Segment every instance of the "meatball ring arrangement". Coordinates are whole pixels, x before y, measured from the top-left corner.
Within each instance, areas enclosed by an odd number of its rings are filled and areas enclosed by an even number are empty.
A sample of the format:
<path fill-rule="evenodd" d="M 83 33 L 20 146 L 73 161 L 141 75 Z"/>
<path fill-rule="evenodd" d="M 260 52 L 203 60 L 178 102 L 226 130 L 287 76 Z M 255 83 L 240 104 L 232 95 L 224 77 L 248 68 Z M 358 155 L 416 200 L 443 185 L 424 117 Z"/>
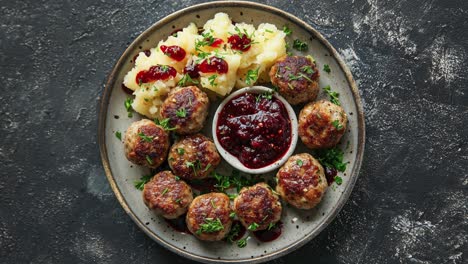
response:
<path fill-rule="evenodd" d="M 299 210 L 309 210 L 319 205 L 334 178 L 328 178 L 346 170 L 346 164 L 342 161 L 343 155 L 338 146 L 348 127 L 348 118 L 338 99 L 339 95 L 327 89 L 322 90 L 330 96 L 330 100 L 321 99 L 316 101 L 321 91 L 319 84 L 320 72 L 314 59 L 310 56 L 279 55 L 268 67 L 258 67 L 255 80 L 260 78 L 259 68 L 263 72 L 261 79 L 271 81 L 272 91 L 284 97 L 289 104 L 294 105 L 298 114 L 298 134 L 302 142 L 311 152 L 292 155 L 275 173 L 274 177 L 255 175 L 244 178 L 234 173 L 230 176 L 222 175 L 216 170 L 223 161 L 213 140 L 202 132 L 209 118 L 210 100 L 215 99 L 208 86 L 216 87 L 216 82 L 226 81 L 222 75 L 229 70 L 230 64 L 222 59 L 220 55 L 204 60 L 186 60 L 177 45 L 166 47 L 163 55 L 175 60 L 172 67 L 158 64 L 136 74 L 136 80 L 126 78 L 126 82 L 136 87 L 135 80 L 141 88 L 134 93 L 160 93 L 160 99 L 151 101 L 147 110 L 138 112 L 156 120 L 142 119 L 131 124 L 125 133 L 124 142 L 125 155 L 131 163 L 149 168 L 153 176 L 142 184 L 142 198 L 148 209 L 166 219 L 183 219 L 190 234 L 201 241 L 233 241 L 241 227 L 254 235 L 259 232 L 266 232 L 279 225 L 286 204 Z M 233 50 L 237 41 L 253 41 L 254 36 L 239 31 L 230 43 Z M 239 79 L 241 84 L 253 85 L 250 74 L 255 73 L 255 68 L 245 68 L 245 79 Z M 222 44 L 224 40 L 205 36 L 211 50 Z M 197 189 L 199 182 L 211 183 L 210 188 L 206 190 Z M 171 76 L 180 80 L 172 83 L 170 89 L 165 86 Z M 237 55 L 248 51 L 248 46 L 239 46 Z M 269 97 L 262 94 L 251 101 Z M 177 75 L 182 66 L 184 77 Z M 214 79 L 206 74 L 215 72 Z M 139 103 L 145 106 L 145 99 Z M 197 39 L 196 44 L 204 43 Z M 238 243 L 239 248 L 246 244 Z M 248 107 L 255 108 L 250 102 Z M 222 95 L 229 94 L 230 89 Z"/>

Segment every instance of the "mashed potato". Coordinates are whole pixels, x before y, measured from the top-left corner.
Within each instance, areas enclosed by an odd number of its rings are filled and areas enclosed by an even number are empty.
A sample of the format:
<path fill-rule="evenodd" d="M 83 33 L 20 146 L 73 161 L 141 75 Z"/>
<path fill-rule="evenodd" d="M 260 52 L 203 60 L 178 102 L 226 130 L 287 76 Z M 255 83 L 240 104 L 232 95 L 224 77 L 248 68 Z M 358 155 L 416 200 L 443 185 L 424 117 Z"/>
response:
<path fill-rule="evenodd" d="M 187 65 L 200 64 L 203 60 L 216 57 L 225 61 L 228 65 L 227 73 L 214 71 L 205 72 L 199 71 L 200 77 L 195 80 L 201 88 L 209 89 L 221 96 L 229 94 L 233 88 L 240 88 L 254 85 L 257 81 L 265 82 L 269 81 L 268 72 L 275 61 L 286 54 L 285 34 L 274 25 L 266 23 L 259 25 L 257 30 L 252 24 L 238 23 L 234 25 L 228 15 L 224 13 L 216 13 L 214 18 L 207 21 L 203 27 L 203 32 L 199 35 L 197 26 L 192 23 L 174 36 L 170 36 L 164 41 L 160 41 L 156 47 L 151 49 L 151 53 L 148 57 L 141 51 L 135 62 L 135 66 L 127 74 L 124 78 L 124 85 L 134 91 L 135 98 L 132 106 L 134 110 L 141 114 L 151 118 L 159 117 L 159 109 L 170 90 L 179 85 L 183 86 L 191 84 L 185 82 L 187 78 L 184 73 L 184 69 Z M 177 72 L 176 76 L 145 83 L 138 83 L 137 76 L 141 71 L 146 71 L 156 65 L 166 65 L 174 68 Z M 160 50 L 162 45 L 169 46 L 179 46 L 187 53 L 182 60 L 175 60 Z M 249 45 L 244 45 L 245 50 L 233 49 L 229 39 L 235 35 L 242 37 L 246 36 L 250 41 Z"/>

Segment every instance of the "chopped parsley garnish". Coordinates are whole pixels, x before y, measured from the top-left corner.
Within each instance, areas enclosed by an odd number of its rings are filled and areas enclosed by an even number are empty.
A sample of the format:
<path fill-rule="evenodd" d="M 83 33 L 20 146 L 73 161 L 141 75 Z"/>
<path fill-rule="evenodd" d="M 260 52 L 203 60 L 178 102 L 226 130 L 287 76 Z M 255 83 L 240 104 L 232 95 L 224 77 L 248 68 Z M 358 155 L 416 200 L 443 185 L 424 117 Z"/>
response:
<path fill-rule="evenodd" d="M 166 72 L 170 69 L 168 65 L 160 65 L 160 69 L 164 72 Z"/>
<path fill-rule="evenodd" d="M 192 168 L 193 171 L 195 176 L 197 176 L 197 170 L 198 172 L 201 168 L 201 164 L 199 160 L 197 160 L 194 162 L 186 161 L 185 164 L 187 167 L 188 168 Z"/>
<path fill-rule="evenodd" d="M 217 232 L 224 229 L 224 227 L 220 219 L 218 218 L 215 219 L 211 218 L 205 218 L 204 221 L 206 223 L 200 224 L 200 228 L 196 231 L 197 234 L 206 233 L 210 233 Z"/>
<path fill-rule="evenodd" d="M 230 200 L 234 200 L 238 195 L 236 194 L 227 194 Z"/>
<path fill-rule="evenodd" d="M 231 212 L 229 216 L 231 218 L 235 218 L 236 214 L 235 212 Z"/>
<path fill-rule="evenodd" d="M 302 167 L 303 163 L 303 161 L 299 159 L 296 161 L 296 164 L 300 167 Z"/>
<path fill-rule="evenodd" d="M 214 42 L 216 39 L 211 35 L 212 30 L 209 32 L 203 33 L 201 34 L 203 38 L 202 40 L 195 40 L 195 49 L 198 51 L 200 47 L 207 46 L 211 46 Z"/>
<path fill-rule="evenodd" d="M 217 85 L 216 81 L 215 83 L 217 76 L 216 74 L 212 75 L 208 78 L 208 79 L 211 86 L 217 86 Z"/>
<path fill-rule="evenodd" d="M 339 120 L 334 120 L 332 123 L 332 124 L 337 130 L 341 130 L 343 127 L 344 126 L 340 124 Z"/>
<path fill-rule="evenodd" d="M 301 78 L 303 78 L 310 82 L 313 82 L 309 77 L 301 73 L 300 73 L 297 75 L 289 74 L 288 78 L 292 81 L 293 80 L 297 80 Z"/>
<path fill-rule="evenodd" d="M 339 100 L 339 95 L 341 95 L 337 92 L 331 91 L 331 89 L 330 85 L 327 86 L 322 89 L 330 96 L 330 101 L 335 104 L 339 106 L 341 105 L 340 101 Z"/>
<path fill-rule="evenodd" d="M 130 118 L 133 117 L 133 107 L 132 109 L 133 98 L 127 98 L 125 101 L 124 105 L 128 114 L 129 119 Z"/>
<path fill-rule="evenodd" d="M 246 81 L 246 84 L 251 85 L 255 83 L 258 79 L 258 74 L 259 68 L 255 69 L 257 70 L 248 70 L 245 81 Z"/>
<path fill-rule="evenodd" d="M 120 140 L 122 140 L 122 136 L 120 131 L 116 131 L 115 134 L 116 137 Z"/>
<path fill-rule="evenodd" d="M 180 179 L 180 177 L 178 176 L 176 176 L 174 177 L 176 181 L 179 181 Z"/>
<path fill-rule="evenodd" d="M 318 151 L 318 159 L 321 164 L 326 167 L 330 168 L 334 168 L 340 172 L 344 172 L 346 169 L 347 164 L 343 162 L 343 160 L 344 152 L 340 149 L 338 147 L 334 147 L 334 148 L 322 150 Z"/>
<path fill-rule="evenodd" d="M 237 245 L 239 248 L 243 248 L 247 245 L 247 241 L 248 237 L 241 239 L 237 241 Z"/>
<path fill-rule="evenodd" d="M 248 226 L 248 230 L 253 231 L 258 230 L 256 229 L 260 226 L 256 223 L 254 222 Z"/>
<path fill-rule="evenodd" d="M 147 142 L 152 142 L 153 140 L 153 138 L 145 135 L 143 132 L 139 132 L 138 135 L 140 138 Z"/>
<path fill-rule="evenodd" d="M 161 194 L 161 196 L 164 196 L 169 190 L 169 188 L 165 188 Z"/>
<path fill-rule="evenodd" d="M 256 97 L 256 101 L 258 102 L 263 98 L 268 99 L 266 100 L 271 100 L 273 97 L 273 92 L 269 91 L 271 92 L 265 92 L 261 94 L 260 94 Z"/>
<path fill-rule="evenodd" d="M 339 176 L 335 176 L 334 178 L 334 182 L 335 181 L 337 185 L 341 185 L 343 181 L 341 177 Z"/>
<path fill-rule="evenodd" d="M 146 154 L 146 159 L 148 163 L 148 164 L 153 165 L 153 161 L 151 157 L 147 155 Z"/>
<path fill-rule="evenodd" d="M 179 81 L 177 84 L 177 85 L 183 87 L 184 85 L 185 87 L 187 83 L 197 84 L 200 83 L 196 80 L 193 80 L 190 76 L 189 74 L 185 74 Z"/>
<path fill-rule="evenodd" d="M 323 66 L 323 70 L 328 73 L 332 72 L 331 71 L 331 70 L 328 64 L 326 64 Z"/>
<path fill-rule="evenodd" d="M 176 203 L 180 203 L 182 199 L 180 198 L 179 198 L 175 200 Z"/>
<path fill-rule="evenodd" d="M 205 168 L 203 171 L 205 172 L 209 170 L 209 167 L 210 169 L 212 165 L 211 164 L 210 162 Z"/>
<path fill-rule="evenodd" d="M 134 186 L 139 190 L 143 190 L 144 186 L 147 182 L 149 182 L 152 177 L 152 175 L 145 175 L 141 177 L 140 180 L 134 181 Z"/>
<path fill-rule="evenodd" d="M 274 33 L 272 30 L 266 29 L 265 28 L 265 32 L 272 33 Z"/>
<path fill-rule="evenodd" d="M 308 50 L 308 46 L 307 43 L 303 42 L 298 39 L 295 39 L 293 43 L 293 48 L 299 51 L 304 51 Z"/>
<path fill-rule="evenodd" d="M 303 65 L 305 66 L 301 67 L 301 70 L 306 73 L 309 74 L 313 74 L 314 72 L 313 68 L 309 65 Z"/>
<path fill-rule="evenodd" d="M 185 153 L 185 149 L 181 148 L 177 148 L 177 152 L 179 155 L 183 155 Z"/>
<path fill-rule="evenodd" d="M 169 131 L 173 130 L 176 128 L 174 127 L 170 127 L 170 118 L 167 118 L 162 120 L 156 119 L 154 119 L 154 121 L 156 124 L 162 126 L 164 130 Z"/>
<path fill-rule="evenodd" d="M 186 110 L 183 106 L 181 109 L 180 107 L 177 111 L 176 109 L 176 116 L 181 118 L 185 118 L 187 114 Z"/>
<path fill-rule="evenodd" d="M 289 29 L 287 25 L 284 25 L 283 27 L 283 31 L 286 35 L 287 36 L 292 34 L 292 30 Z"/>

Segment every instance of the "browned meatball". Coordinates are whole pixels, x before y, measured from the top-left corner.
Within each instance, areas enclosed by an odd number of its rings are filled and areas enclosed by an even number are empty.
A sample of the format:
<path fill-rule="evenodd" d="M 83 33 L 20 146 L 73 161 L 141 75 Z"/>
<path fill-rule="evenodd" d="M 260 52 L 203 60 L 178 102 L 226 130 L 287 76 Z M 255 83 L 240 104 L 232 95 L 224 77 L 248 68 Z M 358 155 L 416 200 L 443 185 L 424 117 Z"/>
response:
<path fill-rule="evenodd" d="M 169 155 L 168 161 L 171 168 L 176 175 L 188 180 L 195 179 L 201 179 L 205 178 L 217 167 L 221 160 L 220 156 L 212 140 L 200 134 L 196 134 L 184 137 L 172 145 Z"/>
<path fill-rule="evenodd" d="M 214 241 L 222 240 L 229 232 L 233 222 L 230 216 L 231 210 L 229 197 L 223 193 L 209 193 L 203 195 L 197 196 L 190 205 L 186 218 L 187 227 L 192 234 L 201 240 Z"/>
<path fill-rule="evenodd" d="M 298 133 L 303 143 L 308 147 L 312 149 L 320 149 L 333 147 L 339 142 L 346 130 L 347 124 L 347 116 L 343 108 L 328 101 L 324 100 L 321 100 L 316 102 L 312 102 L 306 105 L 301 111 L 299 116 Z"/>
<path fill-rule="evenodd" d="M 160 125 L 156 125 L 153 121 L 146 119 L 145 119 L 132 123 L 126 132 L 124 140 L 125 153 L 128 160 L 136 164 L 152 168 L 156 168 L 162 164 L 166 159 L 169 147 L 169 135 Z"/>
<path fill-rule="evenodd" d="M 321 200 L 328 186 L 327 181 L 325 177 L 324 170 L 320 163 L 313 157 L 310 154 L 302 153 L 290 157 L 286 163 L 281 167 L 277 174 L 278 183 L 276 189 L 280 196 L 287 202 L 293 206 L 300 209 L 310 209 L 316 206 Z"/>
<path fill-rule="evenodd" d="M 146 205 L 157 213 L 168 219 L 174 219 L 184 214 L 188 208 L 193 199 L 193 194 L 190 186 L 171 173 L 170 171 L 162 171 L 155 175 L 152 180 L 145 184 L 143 191 L 143 199 Z"/>
<path fill-rule="evenodd" d="M 233 208 L 242 224 L 248 229 L 252 231 L 259 230 L 263 230 L 268 228 L 272 225 L 279 221 L 281 217 L 282 207 L 278 197 L 266 183 L 259 183 L 250 187 L 246 187 L 241 190 L 239 194 L 234 200 L 234 208 Z"/>
<path fill-rule="evenodd" d="M 290 104 L 294 105 L 315 100 L 319 92 L 318 80 L 319 78 L 319 72 L 314 62 L 309 57 L 299 56 L 287 56 L 279 59 L 272 67 L 269 74 L 272 84 L 278 87 L 278 91 Z"/>
<path fill-rule="evenodd" d="M 179 134 L 190 134 L 195 133 L 201 130 L 208 114 L 209 102 L 208 96 L 205 93 L 195 86 L 190 86 L 186 87 L 182 87 L 173 89 L 161 106 L 161 115 L 163 119 L 170 118 L 169 125 L 175 128 L 174 131 Z"/>

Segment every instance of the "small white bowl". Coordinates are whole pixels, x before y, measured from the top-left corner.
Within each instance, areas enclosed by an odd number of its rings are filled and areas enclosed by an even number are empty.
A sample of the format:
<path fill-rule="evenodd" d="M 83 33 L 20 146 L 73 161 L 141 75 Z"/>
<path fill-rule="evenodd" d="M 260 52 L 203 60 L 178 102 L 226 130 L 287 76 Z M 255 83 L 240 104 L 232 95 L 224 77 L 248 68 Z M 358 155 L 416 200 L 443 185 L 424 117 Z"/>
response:
<path fill-rule="evenodd" d="M 277 92 L 272 95 L 281 101 L 284 105 L 291 121 L 291 143 L 285 154 L 278 160 L 271 164 L 261 168 L 253 169 L 247 167 L 240 162 L 238 158 L 234 156 L 222 147 L 217 137 L 217 127 L 219 114 L 226 104 L 232 99 L 237 96 L 244 93 L 252 93 L 259 94 L 273 91 L 270 88 L 262 86 L 254 86 L 243 88 L 231 94 L 221 102 L 216 111 L 213 118 L 212 133 L 215 145 L 223 158 L 231 165 L 235 168 L 243 172 L 250 174 L 263 174 L 275 170 L 285 163 L 295 150 L 298 138 L 298 127 L 296 114 L 289 103 L 281 96 Z"/>

